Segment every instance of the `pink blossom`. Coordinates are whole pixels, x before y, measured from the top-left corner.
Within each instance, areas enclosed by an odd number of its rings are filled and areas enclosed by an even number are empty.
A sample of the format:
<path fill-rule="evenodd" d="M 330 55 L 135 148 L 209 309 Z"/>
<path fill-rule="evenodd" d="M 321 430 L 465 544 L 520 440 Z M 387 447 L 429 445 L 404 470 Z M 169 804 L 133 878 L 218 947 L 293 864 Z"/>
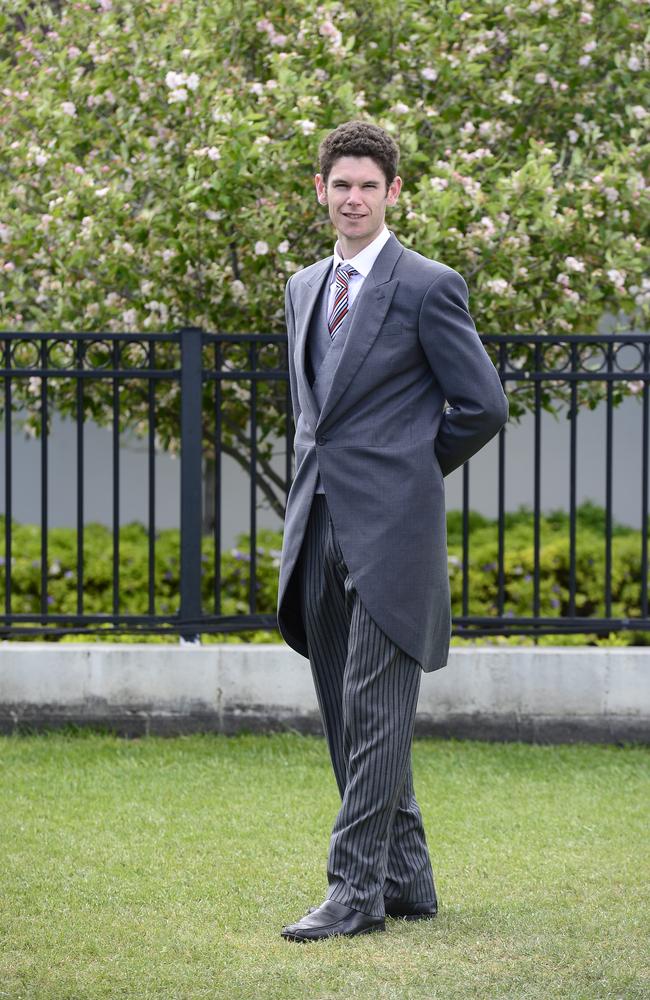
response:
<path fill-rule="evenodd" d="M 63 113 L 72 117 L 75 117 L 77 113 L 75 103 L 68 101 L 64 101 L 61 105 L 61 109 Z"/>
<path fill-rule="evenodd" d="M 642 307 L 650 302 L 650 278 L 643 277 L 641 286 L 636 285 L 630 286 L 629 292 L 635 297 L 634 300 L 637 306 Z M 635 249 L 641 249 L 640 245 L 639 247 L 635 247 Z"/>
<path fill-rule="evenodd" d="M 500 278 L 497 278 L 486 281 L 486 288 L 497 296 L 505 296 L 514 294 L 514 290 L 510 284 L 504 279 Z"/>
<path fill-rule="evenodd" d="M 626 277 L 626 272 L 618 269 L 609 269 L 606 273 L 610 281 L 616 286 L 624 289 L 624 284 Z"/>
<path fill-rule="evenodd" d="M 268 243 L 262 240 L 258 240 L 254 246 L 254 253 L 259 256 L 269 254 L 269 247 Z"/>
<path fill-rule="evenodd" d="M 432 67 L 428 66 L 421 70 L 421 74 L 423 78 L 431 82 L 435 81 L 438 77 L 438 73 L 436 69 Z"/>
<path fill-rule="evenodd" d="M 321 24 L 319 28 L 319 33 L 325 37 L 330 39 L 333 48 L 339 48 L 342 43 L 342 37 L 341 33 L 330 20 L 327 20 Z"/>
<path fill-rule="evenodd" d="M 296 123 L 300 128 L 304 135 L 309 135 L 314 132 L 316 128 L 316 124 L 312 121 L 306 119 L 302 119 L 297 121 Z"/>

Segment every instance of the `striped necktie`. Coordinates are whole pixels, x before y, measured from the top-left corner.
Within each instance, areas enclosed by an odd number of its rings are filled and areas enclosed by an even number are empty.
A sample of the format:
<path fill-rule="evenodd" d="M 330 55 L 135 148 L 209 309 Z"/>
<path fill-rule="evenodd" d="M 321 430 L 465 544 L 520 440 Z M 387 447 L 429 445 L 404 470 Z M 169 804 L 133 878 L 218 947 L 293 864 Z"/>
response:
<path fill-rule="evenodd" d="M 349 265 L 339 265 L 336 274 L 336 281 L 333 307 L 328 322 L 328 327 L 331 338 L 334 339 L 336 333 L 347 313 L 349 308 L 348 301 L 349 278 L 353 275 L 359 272 Z"/>

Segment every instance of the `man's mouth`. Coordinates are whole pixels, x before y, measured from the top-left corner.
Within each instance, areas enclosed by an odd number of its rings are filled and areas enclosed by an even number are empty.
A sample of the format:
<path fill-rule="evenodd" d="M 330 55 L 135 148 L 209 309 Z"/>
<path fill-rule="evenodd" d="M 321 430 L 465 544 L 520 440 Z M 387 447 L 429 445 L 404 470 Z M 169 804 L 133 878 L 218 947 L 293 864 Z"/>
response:
<path fill-rule="evenodd" d="M 365 216 L 364 214 L 356 213 L 343 213 L 345 217 L 355 220 L 356 219 L 364 218 Z"/>

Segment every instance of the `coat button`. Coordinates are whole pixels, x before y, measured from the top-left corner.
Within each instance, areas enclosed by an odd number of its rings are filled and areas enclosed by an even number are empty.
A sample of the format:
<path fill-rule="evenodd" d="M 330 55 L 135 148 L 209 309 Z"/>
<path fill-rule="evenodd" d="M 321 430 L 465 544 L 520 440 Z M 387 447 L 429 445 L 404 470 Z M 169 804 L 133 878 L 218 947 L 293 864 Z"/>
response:
<path fill-rule="evenodd" d="M 322 445 L 326 444 L 327 439 L 326 437 L 321 435 L 317 439 L 317 444 Z"/>

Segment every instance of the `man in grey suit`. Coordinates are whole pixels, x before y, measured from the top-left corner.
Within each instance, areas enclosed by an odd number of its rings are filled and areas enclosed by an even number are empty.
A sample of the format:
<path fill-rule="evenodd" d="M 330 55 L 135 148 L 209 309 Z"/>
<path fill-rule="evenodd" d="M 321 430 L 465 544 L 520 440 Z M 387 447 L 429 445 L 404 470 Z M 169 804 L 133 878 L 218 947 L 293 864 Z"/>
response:
<path fill-rule="evenodd" d="M 327 899 L 281 933 L 287 940 L 302 941 L 383 930 L 385 916 L 424 920 L 437 913 L 437 899 L 421 816 L 413 790 L 410 755 L 421 673 L 444 667 L 448 654 L 451 622 L 443 477 L 464 463 L 498 432 L 508 417 L 508 405 L 496 371 L 480 341 L 468 310 L 467 285 L 456 270 L 404 247 L 385 225 L 386 208 L 396 203 L 403 183 L 397 173 L 399 151 L 391 136 L 374 124 L 352 121 L 335 128 L 321 143 L 315 184 L 319 203 L 326 205 L 338 236 L 333 255 L 294 274 L 287 283 L 285 298 L 291 396 L 295 426 L 296 473 L 287 501 L 278 598 L 278 625 L 287 643 L 309 659 L 329 750 L 342 801 L 330 840 Z"/>

